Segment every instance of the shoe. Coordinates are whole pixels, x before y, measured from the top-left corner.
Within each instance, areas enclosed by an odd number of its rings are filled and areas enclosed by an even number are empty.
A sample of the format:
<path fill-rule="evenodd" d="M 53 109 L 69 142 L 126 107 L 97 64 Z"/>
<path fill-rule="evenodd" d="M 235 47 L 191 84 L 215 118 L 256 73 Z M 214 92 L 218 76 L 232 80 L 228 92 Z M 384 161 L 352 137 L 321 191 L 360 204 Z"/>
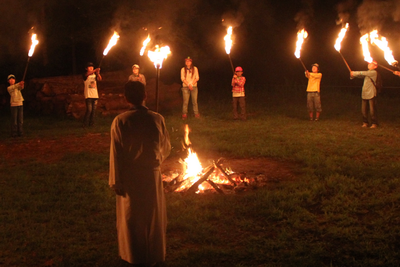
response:
<path fill-rule="evenodd" d="M 308 119 L 311 121 L 313 121 L 313 118 Z"/>
<path fill-rule="evenodd" d="M 182 114 L 182 120 L 186 120 L 187 118 L 187 114 Z"/>
<path fill-rule="evenodd" d="M 319 121 L 319 118 L 315 118 L 315 121 Z"/>
<path fill-rule="evenodd" d="M 195 118 L 200 118 L 200 114 L 195 114 Z"/>
<path fill-rule="evenodd" d="M 377 124 L 372 124 L 370 128 L 373 129 L 378 127 Z"/>
<path fill-rule="evenodd" d="M 368 127 L 368 124 L 367 123 L 363 123 L 362 126 L 364 128 Z"/>

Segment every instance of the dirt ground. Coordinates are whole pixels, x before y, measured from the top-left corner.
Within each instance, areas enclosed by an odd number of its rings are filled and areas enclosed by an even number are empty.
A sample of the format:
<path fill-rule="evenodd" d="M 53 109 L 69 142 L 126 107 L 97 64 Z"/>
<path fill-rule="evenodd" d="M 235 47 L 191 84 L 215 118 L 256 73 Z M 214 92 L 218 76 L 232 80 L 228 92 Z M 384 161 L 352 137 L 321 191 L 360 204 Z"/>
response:
<path fill-rule="evenodd" d="M 42 139 L 16 138 L 9 141 L 0 143 L 0 154 L 5 158 L 5 162 L 13 162 L 13 159 L 23 159 L 27 160 L 32 159 L 43 162 L 50 163 L 59 161 L 67 153 L 75 153 L 83 151 L 87 151 L 95 153 L 108 154 L 109 150 L 110 138 L 109 134 L 93 134 L 89 133 L 83 136 L 68 136 L 55 139 Z M 246 177 L 253 177 L 262 176 L 271 182 L 275 182 L 295 179 L 298 173 L 298 167 L 295 163 L 279 161 L 268 158 L 248 158 L 244 159 L 228 158 L 224 158 L 224 167 L 230 167 L 234 172 L 241 173 L 246 173 Z M 174 172 L 180 172 L 181 168 L 178 157 L 169 157 L 164 163 L 162 167 L 163 173 Z M 198 152 L 198 156 L 204 167 L 221 158 L 213 153 L 202 153 Z"/>

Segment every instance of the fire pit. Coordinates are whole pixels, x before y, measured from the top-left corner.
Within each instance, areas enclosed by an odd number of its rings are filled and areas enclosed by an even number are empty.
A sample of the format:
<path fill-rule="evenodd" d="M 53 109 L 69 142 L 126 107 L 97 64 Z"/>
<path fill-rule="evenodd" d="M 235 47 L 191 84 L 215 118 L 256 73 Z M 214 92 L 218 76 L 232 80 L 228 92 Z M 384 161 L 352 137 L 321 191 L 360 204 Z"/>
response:
<path fill-rule="evenodd" d="M 250 188 L 258 187 L 266 184 L 267 180 L 266 176 L 260 175 L 253 177 L 247 177 L 246 172 L 235 172 L 228 167 L 224 166 L 225 159 L 221 158 L 211 163 L 207 167 L 203 168 L 196 154 L 193 150 L 188 136 L 189 134 L 189 128 L 187 124 L 185 127 L 185 136 L 183 145 L 184 149 L 187 153 L 187 156 L 184 160 L 180 159 L 179 162 L 182 167 L 182 171 L 171 172 L 167 174 L 163 174 L 163 181 L 166 192 L 199 193 L 214 193 L 227 194 L 245 191 Z"/>

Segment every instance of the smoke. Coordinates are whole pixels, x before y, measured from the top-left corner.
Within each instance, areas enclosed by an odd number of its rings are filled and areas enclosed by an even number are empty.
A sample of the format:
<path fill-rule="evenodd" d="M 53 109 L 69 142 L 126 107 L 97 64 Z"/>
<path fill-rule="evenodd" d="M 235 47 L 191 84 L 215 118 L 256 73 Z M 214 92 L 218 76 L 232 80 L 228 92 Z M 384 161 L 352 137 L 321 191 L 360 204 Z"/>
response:
<path fill-rule="evenodd" d="M 314 2 L 313 0 L 302 0 L 303 9 L 301 10 L 296 14 L 294 19 L 297 23 L 297 30 L 300 30 L 304 28 L 310 24 L 312 19 L 314 15 L 314 10 L 313 6 Z"/>
<path fill-rule="evenodd" d="M 338 13 L 338 18 L 336 22 L 337 25 L 341 24 L 343 28 L 345 25 L 345 24 L 349 22 L 350 16 L 351 11 L 353 11 L 357 4 L 355 0 L 347 0 L 347 1 L 339 3 L 336 7 L 336 9 Z"/>
<path fill-rule="evenodd" d="M 361 34 L 364 34 L 371 31 L 375 29 L 381 30 L 385 23 L 386 23 L 393 19 L 393 8 L 396 2 L 398 4 L 398 0 L 387 1 L 369 0 L 364 0 L 362 4 L 359 6 L 357 10 L 358 24 Z"/>

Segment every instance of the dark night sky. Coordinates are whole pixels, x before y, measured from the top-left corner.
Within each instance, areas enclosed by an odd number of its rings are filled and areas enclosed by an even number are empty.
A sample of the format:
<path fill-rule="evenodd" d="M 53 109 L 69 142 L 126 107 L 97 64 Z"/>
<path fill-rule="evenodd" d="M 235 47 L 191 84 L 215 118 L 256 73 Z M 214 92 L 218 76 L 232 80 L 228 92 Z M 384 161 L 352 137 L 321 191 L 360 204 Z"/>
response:
<path fill-rule="evenodd" d="M 199 67 L 201 78 L 220 79 L 231 75 L 229 60 L 225 52 L 223 38 L 226 33 L 227 24 L 234 24 L 234 43 L 231 54 L 234 65 L 241 65 L 244 69 L 246 78 L 256 85 L 261 83 L 280 84 L 300 80 L 305 83 L 301 64 L 294 56 L 296 33 L 299 27 L 304 26 L 310 35 L 303 46 L 302 58 L 307 66 L 318 61 L 324 74 L 323 83 L 331 85 L 351 85 L 347 69 L 333 46 L 342 25 L 335 25 L 339 16 L 347 18 L 351 26 L 342 45 L 342 53 L 354 70 L 366 70 L 359 41 L 361 34 L 378 27 L 381 34 L 386 37 L 396 59 L 400 60 L 400 0 L 375 1 L 293 0 L 286 1 L 232 0 L 168 0 L 164 1 L 158 0 L 137 1 L 133 0 L 35 0 L 0 0 L 1 17 L 0 48 L 1 76 L 4 84 L 8 74 L 13 73 L 17 75 L 17 80 L 21 79 L 26 64 L 30 41 L 29 29 L 34 26 L 40 42 L 30 62 L 27 78 L 72 74 L 82 72 L 86 62 L 91 61 L 98 64 L 113 30 L 117 30 L 121 37 L 118 43 L 104 59 L 102 66 L 103 72 L 130 68 L 133 63 L 139 63 L 142 67 L 142 72 L 151 77 L 154 73 L 154 67 L 146 56 L 140 58 L 139 53 L 142 43 L 149 32 L 154 42 L 150 45 L 157 43 L 170 46 L 173 54 L 163 63 L 162 78 L 165 82 L 179 81 L 179 70 L 183 65 L 183 59 L 188 56 L 192 56 L 195 65 Z M 385 86 L 397 86 L 399 82 L 398 78 L 384 70 Z M 371 51 L 373 58 L 383 65 L 388 66 L 381 52 L 372 46 Z"/>

